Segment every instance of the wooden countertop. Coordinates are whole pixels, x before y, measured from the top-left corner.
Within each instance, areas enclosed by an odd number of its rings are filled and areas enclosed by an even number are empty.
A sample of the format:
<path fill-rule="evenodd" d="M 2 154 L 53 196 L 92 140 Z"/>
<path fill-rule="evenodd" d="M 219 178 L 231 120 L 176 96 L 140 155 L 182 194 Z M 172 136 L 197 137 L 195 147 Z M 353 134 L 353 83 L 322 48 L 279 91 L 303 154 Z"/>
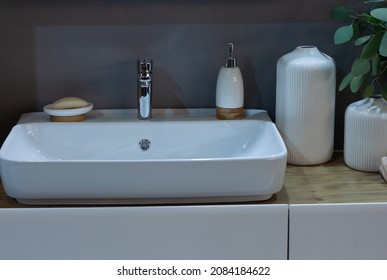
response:
<path fill-rule="evenodd" d="M 324 164 L 316 166 L 296 166 L 288 165 L 286 171 L 284 185 L 283 189 L 269 200 L 265 202 L 253 202 L 260 204 L 306 204 L 329 203 L 362 203 L 387 202 L 387 184 L 379 173 L 371 173 L 356 171 L 347 167 L 344 163 L 343 158 L 341 153 L 335 153 L 332 159 L 328 162 Z M 31 206 L 22 205 L 11 198 L 7 197 L 1 184 L 0 185 L 0 208 L 26 208 Z"/>
<path fill-rule="evenodd" d="M 329 203 L 364 203 L 387 202 L 387 185 L 380 173 L 372 173 L 357 171 L 345 166 L 342 153 L 335 153 L 330 161 L 324 164 L 316 166 L 294 166 L 288 165 L 285 177 L 284 187 L 277 195 L 277 203 L 282 202 L 286 202 L 290 204 L 306 204 Z"/>

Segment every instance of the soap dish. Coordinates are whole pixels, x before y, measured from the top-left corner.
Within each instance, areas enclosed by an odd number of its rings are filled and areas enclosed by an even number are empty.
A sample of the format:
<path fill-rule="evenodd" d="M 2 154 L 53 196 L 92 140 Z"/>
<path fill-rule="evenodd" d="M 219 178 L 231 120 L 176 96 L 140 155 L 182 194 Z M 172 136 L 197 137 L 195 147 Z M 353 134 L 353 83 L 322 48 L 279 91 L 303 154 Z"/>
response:
<path fill-rule="evenodd" d="M 47 104 L 49 105 L 44 106 L 43 111 L 49 115 L 50 115 L 50 121 L 55 122 L 78 122 L 82 121 L 86 119 L 86 115 L 85 114 L 91 111 L 93 107 L 93 103 L 88 103 L 88 106 L 79 108 L 67 109 L 51 109 L 52 104 Z"/>

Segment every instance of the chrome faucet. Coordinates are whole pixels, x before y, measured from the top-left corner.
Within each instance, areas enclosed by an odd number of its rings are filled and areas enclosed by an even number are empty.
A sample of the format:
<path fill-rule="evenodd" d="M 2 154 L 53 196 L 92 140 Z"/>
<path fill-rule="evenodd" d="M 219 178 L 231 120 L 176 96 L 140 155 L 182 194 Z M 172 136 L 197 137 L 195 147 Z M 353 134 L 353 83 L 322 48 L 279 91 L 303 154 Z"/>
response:
<path fill-rule="evenodd" d="M 138 73 L 137 88 L 138 94 L 138 98 L 137 102 L 138 108 L 138 119 L 143 120 L 151 119 L 152 115 L 152 71 L 153 61 L 150 59 L 140 59 L 137 61 Z"/>

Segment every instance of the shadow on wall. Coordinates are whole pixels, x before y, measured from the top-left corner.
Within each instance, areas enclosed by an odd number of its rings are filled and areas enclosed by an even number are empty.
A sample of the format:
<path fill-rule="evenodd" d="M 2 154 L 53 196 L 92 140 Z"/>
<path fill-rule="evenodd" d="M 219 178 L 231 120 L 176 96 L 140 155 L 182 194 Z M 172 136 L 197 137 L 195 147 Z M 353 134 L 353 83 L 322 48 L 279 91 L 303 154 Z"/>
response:
<path fill-rule="evenodd" d="M 242 74 L 244 82 L 245 97 L 245 104 L 247 104 L 252 108 L 263 108 L 262 98 L 261 93 L 257 84 L 256 77 L 256 72 L 253 66 L 251 58 L 249 58 L 245 57 L 244 60 Z"/>
<path fill-rule="evenodd" d="M 161 68 L 155 67 L 153 73 L 155 78 L 154 83 L 155 87 L 154 92 L 152 99 L 152 103 L 157 104 L 157 107 L 162 108 L 188 108 L 183 104 L 182 98 L 183 90 L 174 79 L 168 72 Z M 162 81 L 163 87 L 158 89 L 157 85 L 157 80 Z"/>

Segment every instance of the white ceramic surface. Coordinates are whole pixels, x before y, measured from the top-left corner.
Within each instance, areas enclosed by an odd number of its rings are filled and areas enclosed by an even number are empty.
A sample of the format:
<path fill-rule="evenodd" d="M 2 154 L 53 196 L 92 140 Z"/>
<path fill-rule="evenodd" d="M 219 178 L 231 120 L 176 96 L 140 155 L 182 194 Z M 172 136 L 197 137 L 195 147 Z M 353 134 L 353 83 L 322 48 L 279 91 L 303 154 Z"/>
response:
<path fill-rule="evenodd" d="M 330 159 L 333 153 L 334 133 L 335 95 L 336 91 L 335 86 L 335 68 L 334 61 L 328 56 L 320 52 L 316 47 L 310 46 L 302 46 L 279 58 L 277 65 L 276 104 L 276 124 L 284 140 L 288 150 L 288 162 L 292 164 L 301 165 L 311 165 L 324 163 Z"/>
<path fill-rule="evenodd" d="M 243 80 L 240 69 L 239 67 L 228 68 L 226 67 L 221 67 L 218 76 L 217 80 L 216 93 L 216 106 L 222 108 L 240 108 L 244 106 L 244 91 Z"/>
<path fill-rule="evenodd" d="M 346 164 L 353 169 L 370 172 L 379 172 L 379 168 L 381 164 L 381 158 L 387 155 L 387 102 L 382 99 L 367 98 L 353 103 L 348 106 L 345 113 L 344 147 L 344 159 Z"/>
<path fill-rule="evenodd" d="M 50 123 L 39 113 L 24 115 L 19 124 L 13 128 L 0 150 L 1 176 L 6 193 L 24 203 L 69 203 L 69 200 L 81 203 L 102 203 L 110 199 L 109 203 L 127 203 L 128 198 L 133 203 L 156 203 L 194 201 L 198 197 L 208 202 L 220 197 L 229 201 L 267 199 L 282 188 L 286 162 L 287 151 L 279 133 L 265 111 L 250 110 L 246 113 L 248 117 L 239 121 L 223 121 L 215 120 L 215 110 L 183 110 L 155 112 L 153 119 L 149 121 L 140 121 L 135 118 L 135 110 L 107 110 L 93 111 L 87 120 L 81 123 Z M 150 148 L 145 151 L 138 146 L 143 139 L 148 139 Z"/>
<path fill-rule="evenodd" d="M 52 104 L 51 104 L 44 106 L 43 111 L 48 114 L 53 116 L 64 117 L 77 116 L 85 114 L 91 111 L 93 107 L 93 104 L 90 103 L 89 102 L 87 107 L 76 108 L 72 109 L 51 109 Z"/>

